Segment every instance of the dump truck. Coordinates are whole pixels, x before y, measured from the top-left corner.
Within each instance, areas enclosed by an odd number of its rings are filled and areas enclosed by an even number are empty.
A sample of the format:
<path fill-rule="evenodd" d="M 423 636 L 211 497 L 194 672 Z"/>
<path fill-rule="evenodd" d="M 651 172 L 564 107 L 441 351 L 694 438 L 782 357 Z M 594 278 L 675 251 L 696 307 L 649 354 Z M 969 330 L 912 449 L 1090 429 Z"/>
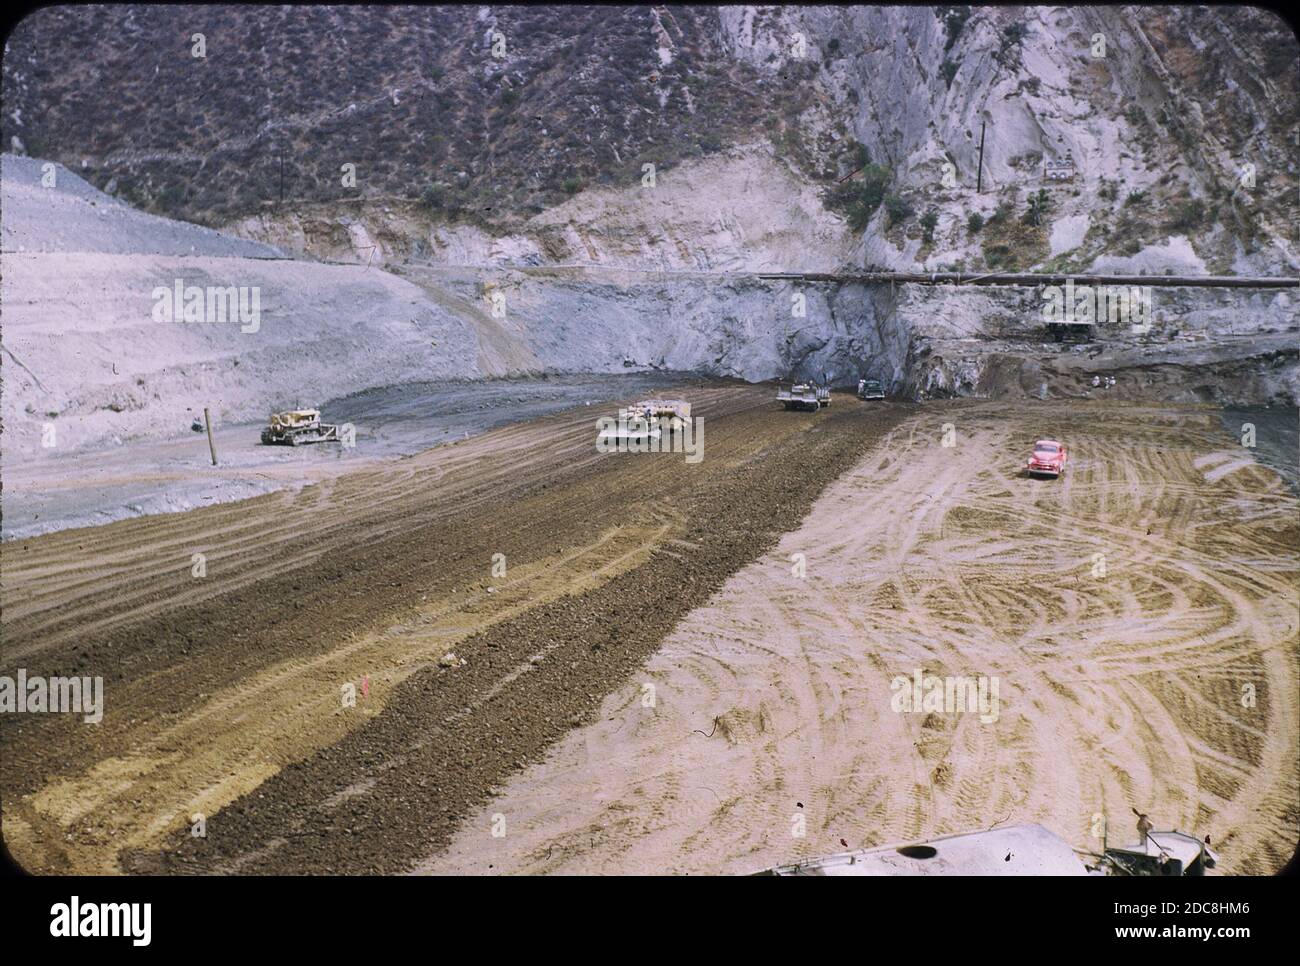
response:
<path fill-rule="evenodd" d="M 326 442 L 341 442 L 340 426 L 332 424 L 325 424 L 320 421 L 320 411 L 315 409 L 302 409 L 275 413 L 271 415 L 268 426 L 261 431 L 261 442 L 266 445 L 285 445 L 296 446 L 309 443 Z"/>
<path fill-rule="evenodd" d="M 822 407 L 830 405 L 830 387 L 818 385 L 814 383 L 795 383 L 788 390 L 778 387 L 777 400 L 788 410 L 796 410 L 817 411 Z"/>

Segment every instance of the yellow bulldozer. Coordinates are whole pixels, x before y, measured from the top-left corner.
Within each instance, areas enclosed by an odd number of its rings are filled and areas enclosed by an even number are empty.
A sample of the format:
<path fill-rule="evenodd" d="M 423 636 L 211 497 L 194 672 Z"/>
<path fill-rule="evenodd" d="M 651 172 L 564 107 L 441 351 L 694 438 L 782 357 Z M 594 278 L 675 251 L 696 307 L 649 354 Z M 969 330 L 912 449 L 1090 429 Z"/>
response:
<path fill-rule="evenodd" d="M 338 425 L 321 423 L 319 409 L 302 409 L 275 413 L 271 415 L 268 426 L 262 430 L 261 437 L 262 444 L 298 446 L 302 444 L 331 441 L 341 441 Z"/>

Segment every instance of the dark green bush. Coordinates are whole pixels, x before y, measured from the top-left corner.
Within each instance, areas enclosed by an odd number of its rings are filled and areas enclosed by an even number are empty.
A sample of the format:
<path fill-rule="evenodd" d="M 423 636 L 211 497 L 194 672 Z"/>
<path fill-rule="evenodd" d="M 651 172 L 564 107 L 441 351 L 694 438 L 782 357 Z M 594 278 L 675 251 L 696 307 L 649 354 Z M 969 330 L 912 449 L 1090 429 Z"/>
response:
<path fill-rule="evenodd" d="M 1040 188 L 1037 193 L 1029 196 L 1027 208 L 1023 218 L 1024 223 L 1037 227 L 1041 225 L 1044 216 L 1051 206 L 1051 200 L 1046 190 Z"/>
<path fill-rule="evenodd" d="M 939 13 L 943 20 L 947 38 L 945 44 L 945 53 L 950 50 L 959 37 L 964 26 L 971 14 L 970 6 L 939 7 Z"/>
<path fill-rule="evenodd" d="M 1168 228 L 1178 230 L 1190 230 L 1199 227 L 1205 219 L 1205 205 L 1200 199 L 1190 199 L 1175 206 L 1173 215 L 1167 224 Z"/>
<path fill-rule="evenodd" d="M 424 206 L 432 210 L 441 208 L 444 206 L 446 186 L 438 183 L 434 183 L 426 186 L 421 195 L 421 201 Z"/>
<path fill-rule="evenodd" d="M 904 197 L 896 194 L 888 194 L 883 201 L 890 220 L 891 225 L 899 224 L 911 216 L 915 211 Z"/>
<path fill-rule="evenodd" d="M 929 209 L 920 217 L 920 222 L 923 232 L 922 236 L 925 243 L 932 243 L 934 230 L 937 225 L 938 218 L 937 213 L 934 209 Z"/>
<path fill-rule="evenodd" d="M 887 187 L 892 180 L 892 173 L 881 165 L 867 164 L 857 177 L 837 186 L 830 199 L 833 207 L 845 211 L 851 227 L 856 231 L 864 229 L 884 198 Z"/>

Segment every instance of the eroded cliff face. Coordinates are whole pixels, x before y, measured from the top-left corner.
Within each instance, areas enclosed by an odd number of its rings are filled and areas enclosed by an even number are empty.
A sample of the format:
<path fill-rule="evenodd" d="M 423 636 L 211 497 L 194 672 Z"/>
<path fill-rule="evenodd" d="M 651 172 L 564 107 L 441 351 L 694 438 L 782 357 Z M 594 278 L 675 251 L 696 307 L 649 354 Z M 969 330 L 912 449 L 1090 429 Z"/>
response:
<path fill-rule="evenodd" d="M 481 330 L 492 329 L 492 342 L 525 347 L 536 369 L 610 372 L 648 368 L 683 371 L 703 371 L 755 381 L 785 377 L 831 379 L 841 385 L 853 384 L 861 372 L 901 385 L 908 346 L 908 328 L 889 321 L 875 292 L 865 285 L 804 286 L 745 275 L 680 273 L 672 276 L 630 270 L 537 268 L 500 270 L 412 266 L 401 267 L 401 276 L 431 292 L 449 293 L 466 312 L 476 312 Z"/>
<path fill-rule="evenodd" d="M 1057 398 L 1068 397 L 1148 399 L 1239 405 L 1294 406 L 1300 395 L 1300 333 L 1297 329 L 1297 290 L 1151 287 L 1149 328 L 1124 320 L 1101 319 L 1094 343 L 1078 344 L 1044 342 L 1042 321 L 1047 287 L 903 286 L 888 315 L 890 322 L 909 333 L 908 353 L 897 390 L 914 399 L 952 396 Z"/>
<path fill-rule="evenodd" d="M 834 106 L 807 116 L 814 127 L 847 118 L 853 136 L 868 148 L 872 160 L 892 170 L 899 194 L 938 215 L 932 242 L 925 242 L 915 220 L 891 227 L 883 209 L 870 222 L 861 254 L 865 262 L 893 268 L 981 267 L 991 254 L 1011 254 L 1021 268 L 1048 262 L 1081 270 L 1117 254 L 1153 272 L 1177 265 L 1214 272 L 1269 273 L 1297 268 L 1295 222 L 1300 204 L 1296 189 L 1297 44 L 1286 24 L 1267 12 L 1247 9 L 1095 7 L 949 8 L 857 7 L 722 8 L 722 23 L 736 55 L 758 68 L 779 71 L 790 62 L 796 37 L 816 48 L 823 65 L 816 78 Z M 967 230 L 972 212 L 988 218 L 1002 202 L 1017 210 L 1041 187 L 1049 193 L 1041 238 L 1013 239 L 1008 253 L 990 252 L 987 238 Z M 1045 180 L 1044 162 L 1072 158 L 1077 173 L 1067 182 Z M 1182 257 L 1169 257 L 1171 238 Z"/>
<path fill-rule="evenodd" d="M 1136 274 L 1295 274 L 1296 160 L 1295 40 L 1266 12 L 1170 8 L 732 7 L 717 10 L 722 49 L 757 77 L 803 77 L 810 90 L 794 125 L 809 145 L 829 146 L 823 171 L 781 137 L 730 147 L 718 155 L 667 166 L 638 186 L 592 188 L 507 230 L 428 219 L 419 209 L 369 206 L 333 220 L 320 211 L 257 217 L 233 226 L 239 234 L 336 258 L 496 269 L 565 266 L 673 273 L 834 271 L 861 268 L 994 272 L 1007 269 Z M 861 367 L 912 394 L 1067 393 L 1090 388 L 1091 369 L 1077 379 L 1073 363 L 1091 356 L 1042 344 L 1042 301 L 1038 290 L 907 286 L 895 292 L 803 286 L 811 302 L 790 355 L 771 287 L 732 279 L 664 279 L 618 291 L 594 276 L 528 303 L 541 312 L 528 331 L 546 342 L 543 358 L 566 360 L 561 338 L 596 340 L 602 365 L 627 360 L 707 369 L 752 378 Z M 1131 391 L 1234 400 L 1292 397 L 1295 361 L 1283 350 L 1281 375 L 1247 379 L 1255 349 L 1247 335 L 1296 333 L 1294 304 L 1285 293 L 1159 289 L 1159 322 L 1139 346 L 1118 330 L 1099 333 L 1121 369 L 1158 354 L 1167 377 L 1130 380 Z M 911 211 L 897 218 L 885 203 L 856 231 L 835 205 L 855 142 L 889 175 L 885 189 Z M 1075 168 L 1067 181 L 1046 178 L 1046 164 L 1069 159 Z M 1187 390 L 1171 375 L 1181 365 L 1206 389 Z M 1274 371 L 1273 340 L 1263 339 L 1264 367 Z M 1041 211 L 1031 220 L 1028 205 L 1041 190 Z"/>
<path fill-rule="evenodd" d="M 382 263 L 404 260 L 450 266 L 518 267 L 576 265 L 649 271 L 779 272 L 794 269 L 832 271 L 851 263 L 858 241 L 843 219 L 824 207 L 820 189 L 778 158 L 770 145 L 762 142 L 733 149 L 713 157 L 651 172 L 634 188 L 593 188 L 524 221 L 517 231 L 502 232 L 469 223 L 431 220 L 412 207 L 393 204 L 358 206 L 336 211 L 327 206 L 301 207 L 240 220 L 229 227 L 232 232 L 334 260 Z"/>

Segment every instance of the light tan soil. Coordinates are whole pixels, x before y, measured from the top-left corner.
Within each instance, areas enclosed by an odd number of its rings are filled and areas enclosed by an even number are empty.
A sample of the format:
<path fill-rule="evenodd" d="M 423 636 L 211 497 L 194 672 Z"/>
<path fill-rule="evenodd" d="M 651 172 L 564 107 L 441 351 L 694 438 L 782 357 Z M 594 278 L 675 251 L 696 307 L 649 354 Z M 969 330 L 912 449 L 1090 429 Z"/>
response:
<path fill-rule="evenodd" d="M 1291 857 L 1298 839 L 1297 790 L 1300 509 L 1279 478 L 1222 434 L 1213 412 L 1100 406 L 974 404 L 931 408 L 900 426 L 826 491 L 800 526 L 687 617 L 627 685 L 604 701 L 597 721 L 573 732 L 463 825 L 449 850 L 429 855 L 419 869 L 434 873 L 741 873 L 820 854 L 1027 821 L 1042 823 L 1081 849 L 1099 849 L 1099 815 L 1109 816 L 1111 843 L 1133 839 L 1133 806 L 1165 826 L 1211 836 L 1226 873 L 1274 873 Z M 899 714 L 891 710 L 891 680 L 919 668 L 930 674 L 998 676 L 1001 713 L 993 724 L 972 713 Z M 1060 481 L 1023 478 L 1022 461 L 1036 437 L 1066 440 L 1073 459 Z M 794 554 L 806 554 L 806 579 L 792 573 Z M 954 447 L 940 445 L 945 422 L 956 431 Z M 807 835 L 794 836 L 799 815 Z"/>

